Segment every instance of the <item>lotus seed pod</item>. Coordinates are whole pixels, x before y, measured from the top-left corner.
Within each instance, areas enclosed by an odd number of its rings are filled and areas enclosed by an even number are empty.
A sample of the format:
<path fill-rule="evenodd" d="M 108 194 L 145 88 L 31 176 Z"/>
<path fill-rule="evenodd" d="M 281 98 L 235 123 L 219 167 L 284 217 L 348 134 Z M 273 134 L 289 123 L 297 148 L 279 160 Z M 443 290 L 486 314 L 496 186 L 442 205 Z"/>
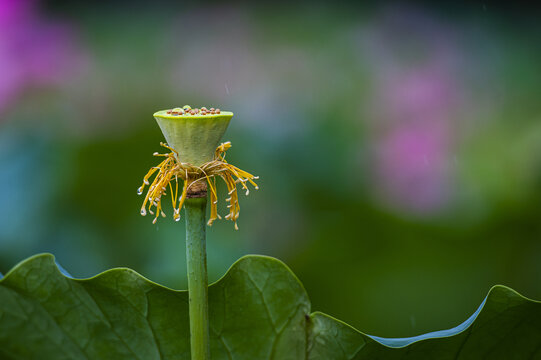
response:
<path fill-rule="evenodd" d="M 189 114 L 193 111 L 190 106 L 186 105 L 183 109 L 190 108 L 190 113 L 176 115 L 170 114 L 165 110 L 156 112 L 154 116 L 167 142 L 177 153 L 177 160 L 182 163 L 188 163 L 195 166 L 199 166 L 214 159 L 215 151 L 233 116 L 232 112 L 223 111 L 219 114 L 210 114 L 207 112 L 204 116 L 201 112 L 196 116 Z"/>

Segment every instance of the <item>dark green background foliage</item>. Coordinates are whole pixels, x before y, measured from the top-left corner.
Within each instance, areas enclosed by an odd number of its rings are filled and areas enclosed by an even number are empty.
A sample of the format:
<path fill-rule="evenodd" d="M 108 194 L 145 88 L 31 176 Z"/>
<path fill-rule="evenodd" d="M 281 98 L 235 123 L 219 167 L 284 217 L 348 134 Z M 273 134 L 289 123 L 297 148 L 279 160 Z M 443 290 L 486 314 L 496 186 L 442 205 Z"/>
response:
<path fill-rule="evenodd" d="M 266 7 L 243 4 L 180 5 L 115 2 L 81 5 L 66 1 L 36 2 L 36 8 L 12 9 L 14 22 L 0 22 L 0 58 L 4 92 L 0 92 L 0 271 L 4 273 L 20 260 L 39 252 L 51 252 L 74 276 L 87 277 L 113 267 L 131 267 L 152 280 L 177 289 L 185 289 L 184 226 L 168 217 L 152 227 L 151 219 L 139 216 L 140 198 L 135 194 L 144 174 L 154 163 L 162 136 L 151 115 L 154 111 L 176 105 L 218 106 L 236 112 L 225 138 L 234 144 L 227 157 L 233 164 L 261 176 L 260 189 L 241 199 L 240 231 L 235 232 L 228 222 L 216 222 L 208 231 L 209 280 L 216 281 L 237 258 L 251 252 L 283 259 L 303 281 L 314 307 L 369 333 L 387 337 L 411 336 L 456 325 L 475 310 L 493 284 L 505 284 L 532 298 L 541 299 L 541 172 L 540 31 L 538 17 L 529 8 L 510 12 L 490 3 L 461 7 L 385 3 L 369 6 L 315 4 Z"/>
<path fill-rule="evenodd" d="M 541 359 L 541 303 L 529 300 L 506 287 L 499 286 L 492 289 L 474 322 L 462 331 L 451 331 L 399 348 L 386 347 L 342 322 L 320 312 L 311 313 L 311 304 L 301 283 L 285 265 L 274 258 L 259 256 L 246 256 L 234 264 L 225 276 L 209 288 L 209 309 L 212 358 L 228 360 L 255 359 L 286 360 L 421 359 Z M 64 277 L 57 268 L 51 255 L 40 255 L 27 260 L 11 271 L 0 283 L 0 357 L 10 359 L 190 359 L 188 305 L 187 292 L 171 290 L 151 282 L 129 269 L 112 269 L 86 281 Z"/>

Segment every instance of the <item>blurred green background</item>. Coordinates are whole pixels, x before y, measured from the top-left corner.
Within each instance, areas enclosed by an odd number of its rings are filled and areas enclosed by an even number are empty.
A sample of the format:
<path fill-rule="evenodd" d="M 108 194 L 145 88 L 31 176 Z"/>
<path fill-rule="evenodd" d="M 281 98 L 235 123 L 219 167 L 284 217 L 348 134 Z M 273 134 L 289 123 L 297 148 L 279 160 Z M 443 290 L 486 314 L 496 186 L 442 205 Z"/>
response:
<path fill-rule="evenodd" d="M 260 175 L 260 189 L 241 199 L 240 230 L 235 232 L 230 222 L 218 221 L 208 231 L 208 262 L 211 281 L 217 280 L 238 257 L 252 252 L 282 258 L 304 283 L 316 310 L 326 312 L 369 334 L 388 337 L 411 336 L 456 325 L 472 314 L 493 284 L 507 284 L 528 297 L 541 299 L 541 29 L 535 12 L 480 3 L 460 7 L 447 4 L 383 2 L 362 7 L 348 3 L 267 6 L 244 3 L 179 4 L 115 1 L 104 4 L 61 1 L 1 0 L 0 5 L 0 197 L 0 271 L 4 273 L 21 260 L 37 252 L 51 252 L 73 276 L 87 277 L 112 267 L 130 267 L 157 282 L 176 288 L 185 288 L 184 225 L 166 218 L 153 225 L 150 218 L 138 215 L 142 199 L 135 194 L 145 172 L 157 161 L 153 156 L 163 138 L 151 114 L 158 110 L 187 104 L 232 110 L 235 114 L 224 140 L 233 141 L 227 159 L 241 168 Z"/>

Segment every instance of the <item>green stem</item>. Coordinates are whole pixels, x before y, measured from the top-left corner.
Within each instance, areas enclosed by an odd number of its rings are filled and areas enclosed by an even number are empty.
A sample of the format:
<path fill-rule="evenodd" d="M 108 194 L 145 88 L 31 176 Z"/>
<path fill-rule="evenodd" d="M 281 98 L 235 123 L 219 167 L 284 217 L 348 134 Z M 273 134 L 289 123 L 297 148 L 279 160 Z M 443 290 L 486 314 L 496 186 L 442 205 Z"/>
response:
<path fill-rule="evenodd" d="M 209 335 L 208 306 L 208 284 L 206 254 L 206 238 L 205 234 L 206 224 L 206 206 L 207 200 L 205 196 L 204 198 L 190 198 L 185 200 L 186 222 L 186 242 L 187 260 L 189 303 L 191 354 L 191 360 L 210 360 Z"/>

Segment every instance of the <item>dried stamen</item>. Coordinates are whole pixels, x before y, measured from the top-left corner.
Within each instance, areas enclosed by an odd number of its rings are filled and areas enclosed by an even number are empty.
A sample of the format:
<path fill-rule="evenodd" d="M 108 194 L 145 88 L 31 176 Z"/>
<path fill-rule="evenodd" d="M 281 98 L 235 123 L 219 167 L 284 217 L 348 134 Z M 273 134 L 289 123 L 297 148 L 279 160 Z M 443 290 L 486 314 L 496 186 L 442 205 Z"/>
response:
<path fill-rule="evenodd" d="M 214 160 L 206 163 L 199 167 L 186 163 L 182 163 L 177 160 L 178 153 L 166 144 L 160 143 L 172 153 L 164 154 L 154 153 L 155 156 L 162 156 L 167 157 L 159 165 L 151 168 L 144 178 L 143 184 L 138 190 L 138 194 L 142 194 L 144 188 L 150 184 L 141 209 L 141 213 L 144 217 L 148 212 L 155 216 L 152 223 L 156 223 L 159 216 L 165 217 L 162 207 L 161 199 L 166 193 L 168 186 L 172 198 L 173 218 L 176 222 L 180 220 L 180 211 L 187 196 L 189 187 L 196 182 L 206 180 L 210 191 L 210 217 L 208 223 L 209 227 L 217 219 L 222 219 L 217 211 L 218 196 L 216 185 L 216 177 L 222 178 L 228 189 L 227 207 L 229 212 L 224 218 L 235 222 L 235 229 L 239 229 L 236 222 L 239 217 L 240 209 L 238 199 L 237 184 L 241 184 L 242 188 L 249 194 L 249 190 L 246 183 L 251 183 L 257 190 L 258 188 L 254 181 L 257 177 L 230 164 L 225 159 L 225 153 L 231 146 L 230 141 L 219 145 L 216 150 Z M 183 181 L 183 188 L 179 198 L 178 180 Z M 158 171 L 151 184 L 148 179 Z M 184 111 L 188 110 L 195 113 L 195 110 L 185 106 Z M 175 191 L 173 191 L 172 181 L 175 181 Z M 210 112 L 220 109 L 211 108 Z"/>

